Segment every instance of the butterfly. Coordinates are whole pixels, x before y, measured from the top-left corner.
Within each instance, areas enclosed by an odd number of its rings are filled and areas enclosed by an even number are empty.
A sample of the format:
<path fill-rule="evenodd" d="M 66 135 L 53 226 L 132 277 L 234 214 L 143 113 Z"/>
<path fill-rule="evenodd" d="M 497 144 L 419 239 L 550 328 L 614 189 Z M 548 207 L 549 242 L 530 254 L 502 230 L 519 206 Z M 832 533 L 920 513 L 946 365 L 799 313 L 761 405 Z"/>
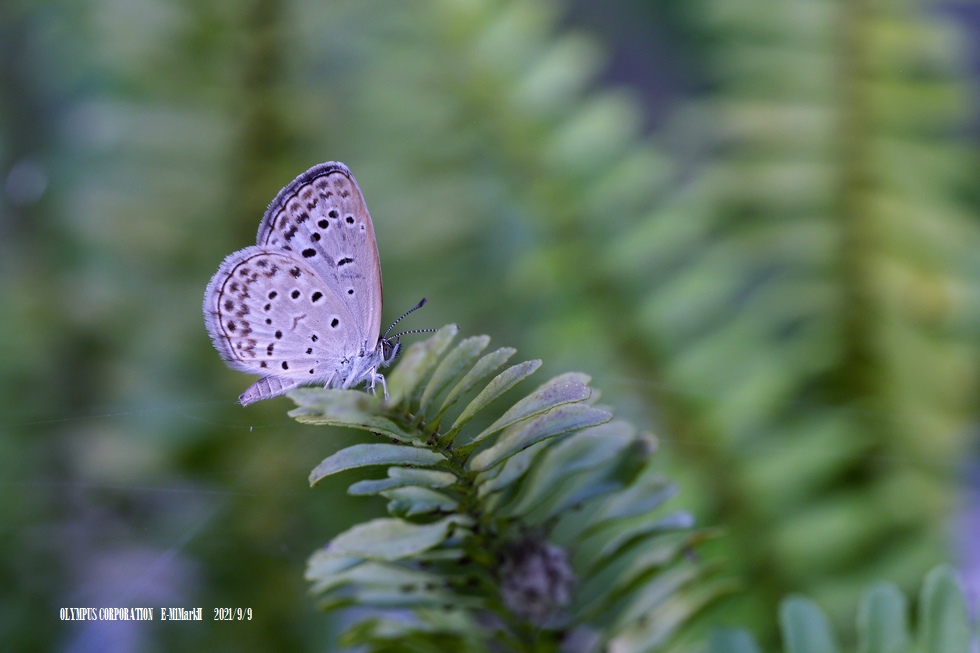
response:
<path fill-rule="evenodd" d="M 350 170 L 340 162 L 326 162 L 310 168 L 281 190 L 266 210 L 258 229 L 257 243 L 226 256 L 205 290 L 203 308 L 207 330 L 222 359 L 233 369 L 263 376 L 238 397 L 242 406 L 282 395 L 296 387 L 314 383 L 345 390 L 365 382 L 373 392 L 379 383 L 388 397 L 385 377 L 377 370 L 392 363 L 400 348 L 399 336 L 381 335 L 382 291 L 381 267 L 373 225 L 363 196 Z M 424 299 L 394 323 L 426 303 Z"/>

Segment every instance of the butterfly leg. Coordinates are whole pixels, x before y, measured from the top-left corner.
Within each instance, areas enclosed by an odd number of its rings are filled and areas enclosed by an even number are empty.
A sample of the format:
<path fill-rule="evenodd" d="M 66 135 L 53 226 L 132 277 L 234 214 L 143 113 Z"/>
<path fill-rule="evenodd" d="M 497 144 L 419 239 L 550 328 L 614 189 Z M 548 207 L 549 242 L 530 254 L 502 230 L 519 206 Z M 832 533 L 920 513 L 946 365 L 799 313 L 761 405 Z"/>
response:
<path fill-rule="evenodd" d="M 376 394 L 376 382 L 380 382 L 382 387 L 385 401 L 387 402 L 389 398 L 389 394 L 387 389 L 385 377 L 381 374 L 377 373 L 376 368 L 371 370 L 371 377 L 370 388 L 372 392 Z"/>

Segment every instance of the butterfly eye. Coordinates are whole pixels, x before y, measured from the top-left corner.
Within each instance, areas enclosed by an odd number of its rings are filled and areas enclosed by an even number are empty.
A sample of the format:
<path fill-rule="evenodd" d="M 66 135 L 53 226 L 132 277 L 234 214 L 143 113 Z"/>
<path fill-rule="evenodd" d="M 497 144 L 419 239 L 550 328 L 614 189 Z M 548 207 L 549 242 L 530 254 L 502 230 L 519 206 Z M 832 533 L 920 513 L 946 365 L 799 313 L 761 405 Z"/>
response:
<path fill-rule="evenodd" d="M 391 363 L 397 355 L 400 348 L 400 340 L 393 343 L 390 339 L 383 338 L 381 341 L 382 357 L 386 364 Z"/>

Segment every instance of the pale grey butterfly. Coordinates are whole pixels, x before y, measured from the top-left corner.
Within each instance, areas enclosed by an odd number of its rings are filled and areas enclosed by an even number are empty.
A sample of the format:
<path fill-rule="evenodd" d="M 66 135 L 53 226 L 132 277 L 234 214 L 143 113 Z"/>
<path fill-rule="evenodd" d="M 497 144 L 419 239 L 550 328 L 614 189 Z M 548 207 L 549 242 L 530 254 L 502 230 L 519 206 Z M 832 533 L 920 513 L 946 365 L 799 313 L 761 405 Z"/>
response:
<path fill-rule="evenodd" d="M 267 209 L 258 229 L 257 244 L 232 253 L 223 261 L 205 290 L 203 308 L 207 330 L 217 351 L 231 368 L 263 376 L 238 397 L 242 405 L 282 395 L 297 386 L 314 383 L 346 389 L 366 382 L 372 391 L 379 382 L 388 397 L 385 379 L 378 369 L 391 363 L 400 349 L 399 336 L 381 335 L 382 287 L 380 261 L 372 222 L 361 191 L 349 169 L 343 163 L 329 162 L 314 166 L 281 190 Z M 395 322 L 425 304 L 425 299 Z"/>

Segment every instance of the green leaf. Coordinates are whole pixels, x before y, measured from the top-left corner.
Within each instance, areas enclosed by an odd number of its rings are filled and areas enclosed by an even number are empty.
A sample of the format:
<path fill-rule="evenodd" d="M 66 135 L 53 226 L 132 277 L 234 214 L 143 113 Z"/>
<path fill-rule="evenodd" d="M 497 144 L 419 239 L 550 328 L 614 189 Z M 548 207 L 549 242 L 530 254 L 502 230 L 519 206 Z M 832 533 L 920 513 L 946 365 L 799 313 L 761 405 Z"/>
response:
<path fill-rule="evenodd" d="M 458 599 L 450 590 L 439 588 L 425 588 L 420 591 L 407 591 L 396 587 L 363 585 L 353 582 L 349 585 L 329 592 L 317 603 L 323 609 L 333 609 L 337 607 L 371 605 L 376 609 L 413 609 L 418 607 L 454 605 L 467 602 Z"/>
<path fill-rule="evenodd" d="M 404 400 L 410 397 L 429 373 L 438 363 L 442 354 L 458 333 L 458 326 L 451 324 L 441 328 L 434 336 L 420 342 L 413 343 L 402 356 L 398 364 L 388 376 L 387 381 L 390 405 L 398 405 Z"/>
<path fill-rule="evenodd" d="M 325 549 L 321 548 L 315 552 L 309 559 L 305 576 L 307 580 L 315 582 L 320 582 L 359 564 L 363 562 L 362 558 L 358 557 L 347 557 L 331 555 L 326 553 Z"/>
<path fill-rule="evenodd" d="M 472 457 L 469 462 L 469 468 L 474 471 L 480 471 L 498 464 L 513 455 L 540 441 L 575 430 L 597 425 L 605 422 L 611 419 L 611 413 L 583 404 L 568 404 L 554 407 L 550 411 L 514 425 L 506 430 L 494 445 Z"/>
<path fill-rule="evenodd" d="M 426 488 L 411 486 L 382 491 L 381 495 L 389 499 L 388 510 L 389 514 L 405 518 L 409 517 L 437 512 L 445 513 L 455 511 L 458 506 L 458 502 L 443 493 Z"/>
<path fill-rule="evenodd" d="M 360 481 L 348 487 L 348 494 L 355 496 L 365 496 L 378 494 L 382 491 L 398 487 L 413 486 L 436 488 L 449 486 L 456 482 L 456 476 L 449 472 L 434 470 L 400 467 L 389 467 L 388 472 L 388 478 L 382 479 Z"/>
<path fill-rule="evenodd" d="M 416 619 L 406 618 L 405 614 L 397 613 L 390 617 L 373 616 L 352 626 L 341 640 L 341 644 L 354 645 L 366 638 L 373 640 L 371 649 L 391 653 L 444 653 L 448 651 L 473 653 L 484 648 L 474 644 L 465 647 L 461 641 L 434 637 L 433 634 L 457 633 L 468 640 L 478 639 L 479 625 L 463 610 L 446 611 L 445 606 L 436 607 L 419 606 L 412 611 Z M 390 648 L 382 648 L 381 642 L 390 642 Z"/>
<path fill-rule="evenodd" d="M 712 630 L 710 638 L 710 644 L 709 653 L 761 653 L 754 639 L 748 632 L 739 629 L 723 628 Z"/>
<path fill-rule="evenodd" d="M 290 392 L 288 396 L 299 405 L 288 414 L 303 424 L 327 425 L 358 429 L 380 434 L 400 442 L 414 442 L 420 440 L 420 435 L 403 429 L 394 421 L 381 415 L 381 401 L 372 395 L 358 390 L 342 390 L 318 388 L 300 388 Z"/>
<path fill-rule="evenodd" d="M 484 499 L 493 492 L 501 491 L 514 483 L 524 475 L 539 453 L 553 443 L 544 441 L 531 446 L 508 459 L 504 464 L 479 473 L 476 478 L 477 494 L 478 498 Z"/>
<path fill-rule="evenodd" d="M 539 368 L 541 364 L 541 360 L 531 360 L 513 366 L 498 375 L 471 401 L 457 418 L 444 439 L 451 441 L 463 426 L 468 422 L 478 413 L 496 399 Z"/>
<path fill-rule="evenodd" d="M 679 591 L 659 604 L 656 610 L 634 623 L 611 641 L 609 649 L 616 650 L 643 652 L 664 650 L 666 644 L 683 625 L 691 620 L 707 605 L 723 593 L 723 588 L 719 588 L 715 583 L 706 587 L 692 587 L 685 591 Z"/>
<path fill-rule="evenodd" d="M 504 347 L 482 357 L 450 391 L 444 401 L 437 416 L 438 420 L 454 403 L 502 365 L 517 351 L 512 348 Z"/>
<path fill-rule="evenodd" d="M 362 467 L 394 464 L 420 466 L 429 466 L 447 461 L 442 455 L 432 450 L 417 447 L 379 443 L 353 445 L 341 450 L 323 460 L 310 474 L 310 484 L 314 485 L 325 477 L 339 472 Z"/>
<path fill-rule="evenodd" d="M 360 564 L 333 574 L 321 576 L 310 590 L 316 594 L 324 593 L 334 588 L 353 583 L 362 584 L 368 586 L 389 586 L 401 588 L 420 586 L 438 582 L 438 577 L 425 571 L 409 569 L 403 566 L 381 562 L 369 561 L 364 562 L 359 560 Z"/>
<path fill-rule="evenodd" d="M 456 566 L 460 560 L 466 557 L 466 552 L 459 548 L 455 548 L 447 544 L 447 546 L 435 549 L 431 549 L 419 554 L 416 558 L 419 562 L 426 563 L 442 563 L 449 562 Z"/>
<path fill-rule="evenodd" d="M 434 523 L 425 525 L 416 525 L 397 518 L 379 518 L 357 525 L 335 537 L 322 551 L 324 555 L 344 557 L 358 557 L 369 560 L 393 561 L 417 555 L 440 544 L 447 539 L 455 527 L 469 523 L 463 517 L 451 516 Z"/>
<path fill-rule="evenodd" d="M 652 515 L 657 508 L 678 493 L 677 486 L 660 476 L 651 466 L 647 465 L 643 472 L 627 487 L 619 490 L 610 495 L 586 503 L 573 512 L 567 513 L 560 518 L 554 528 L 553 535 L 563 541 L 572 542 L 596 542 L 591 537 L 608 528 L 612 528 L 625 519 L 645 515 Z M 614 517 L 610 516 L 610 505 L 623 505 L 620 500 L 622 496 L 643 497 L 632 510 L 623 510 Z M 601 535 L 597 541 L 603 541 Z M 652 495 L 648 501 L 647 494 Z"/>
<path fill-rule="evenodd" d="M 647 514 L 625 519 L 618 520 L 592 532 L 589 536 L 576 543 L 575 568 L 588 571 L 594 569 L 621 551 L 633 540 L 642 537 L 649 537 L 656 534 L 688 530 L 694 525 L 693 517 L 685 511 L 675 511 L 659 518 Z"/>
<path fill-rule="evenodd" d="M 556 491 L 548 494 L 539 502 L 532 506 L 528 506 L 521 517 L 531 523 L 551 523 L 552 518 L 559 518 L 564 512 L 577 510 L 603 496 L 622 490 L 628 479 L 619 478 L 619 474 L 629 463 L 620 459 L 619 464 L 606 467 L 587 468 L 560 481 Z M 507 514 L 506 510 L 501 514 Z"/>
<path fill-rule="evenodd" d="M 962 590 L 952 570 L 948 567 L 942 566 L 931 571 L 926 577 L 920 599 L 921 636 L 920 647 L 923 653 L 968 653 L 970 644 L 970 627 L 968 614 Z"/>
<path fill-rule="evenodd" d="M 780 624 L 786 653 L 836 653 L 838 649 L 834 636 L 826 616 L 818 606 L 808 599 L 798 596 L 792 596 L 783 600 L 780 606 Z"/>
<path fill-rule="evenodd" d="M 576 402 L 581 402 L 587 399 L 592 395 L 592 391 L 587 385 L 589 377 L 579 373 L 569 373 L 551 379 L 526 397 L 517 402 L 490 426 L 471 440 L 467 445 L 475 445 L 489 436 L 511 425 L 535 415 L 541 414 L 559 405 Z"/>
<path fill-rule="evenodd" d="M 413 467 L 392 467 L 388 469 L 389 478 L 410 481 L 416 485 L 433 488 L 449 486 L 458 481 L 457 477 L 453 473 L 441 471 L 421 469 Z"/>
<path fill-rule="evenodd" d="M 882 583 L 875 586 L 864 596 L 859 609 L 858 619 L 859 653 L 906 653 L 910 646 L 907 618 L 907 602 L 901 591 L 894 584 Z"/>
<path fill-rule="evenodd" d="M 419 402 L 419 412 L 426 412 L 429 403 L 453 381 L 465 369 L 471 366 L 473 362 L 487 346 L 490 340 L 489 336 L 484 335 L 467 338 L 461 342 L 440 362 L 426 386 Z"/>
<path fill-rule="evenodd" d="M 670 599 L 684 586 L 692 582 L 698 578 L 699 574 L 698 568 L 692 565 L 673 568 L 660 574 L 637 587 L 630 598 L 627 606 L 619 612 L 612 627 L 613 632 L 625 629 L 632 623 L 642 620 L 645 616 L 656 612 L 661 604 Z"/>
<path fill-rule="evenodd" d="M 590 488 L 601 489 L 600 484 L 593 478 L 586 479 L 583 473 L 596 468 L 605 470 L 610 467 L 612 459 L 620 455 L 632 442 L 636 429 L 627 423 L 618 421 L 583 430 L 556 444 L 537 460 L 526 482 L 522 484 L 521 491 L 505 509 L 503 514 L 526 515 L 541 502 L 557 494 L 568 497 L 570 493 L 567 483 L 574 483 L 578 480 Z M 573 498 L 565 502 L 555 502 L 554 511 L 561 511 L 562 507 L 582 500 Z"/>
<path fill-rule="evenodd" d="M 596 506 L 595 512 L 587 519 L 577 519 L 578 527 L 582 529 L 581 537 L 589 535 L 614 521 L 651 512 L 679 493 L 678 486 L 655 472 L 641 475 L 639 479 L 624 490 L 615 494 Z"/>
<path fill-rule="evenodd" d="M 588 577 L 578 591 L 576 601 L 577 605 L 574 617 L 578 619 L 592 619 L 632 587 L 643 583 L 646 576 L 675 562 L 691 549 L 691 538 L 688 533 L 681 537 L 662 537 L 650 542 L 644 542 L 642 546 L 634 546 Z"/>

